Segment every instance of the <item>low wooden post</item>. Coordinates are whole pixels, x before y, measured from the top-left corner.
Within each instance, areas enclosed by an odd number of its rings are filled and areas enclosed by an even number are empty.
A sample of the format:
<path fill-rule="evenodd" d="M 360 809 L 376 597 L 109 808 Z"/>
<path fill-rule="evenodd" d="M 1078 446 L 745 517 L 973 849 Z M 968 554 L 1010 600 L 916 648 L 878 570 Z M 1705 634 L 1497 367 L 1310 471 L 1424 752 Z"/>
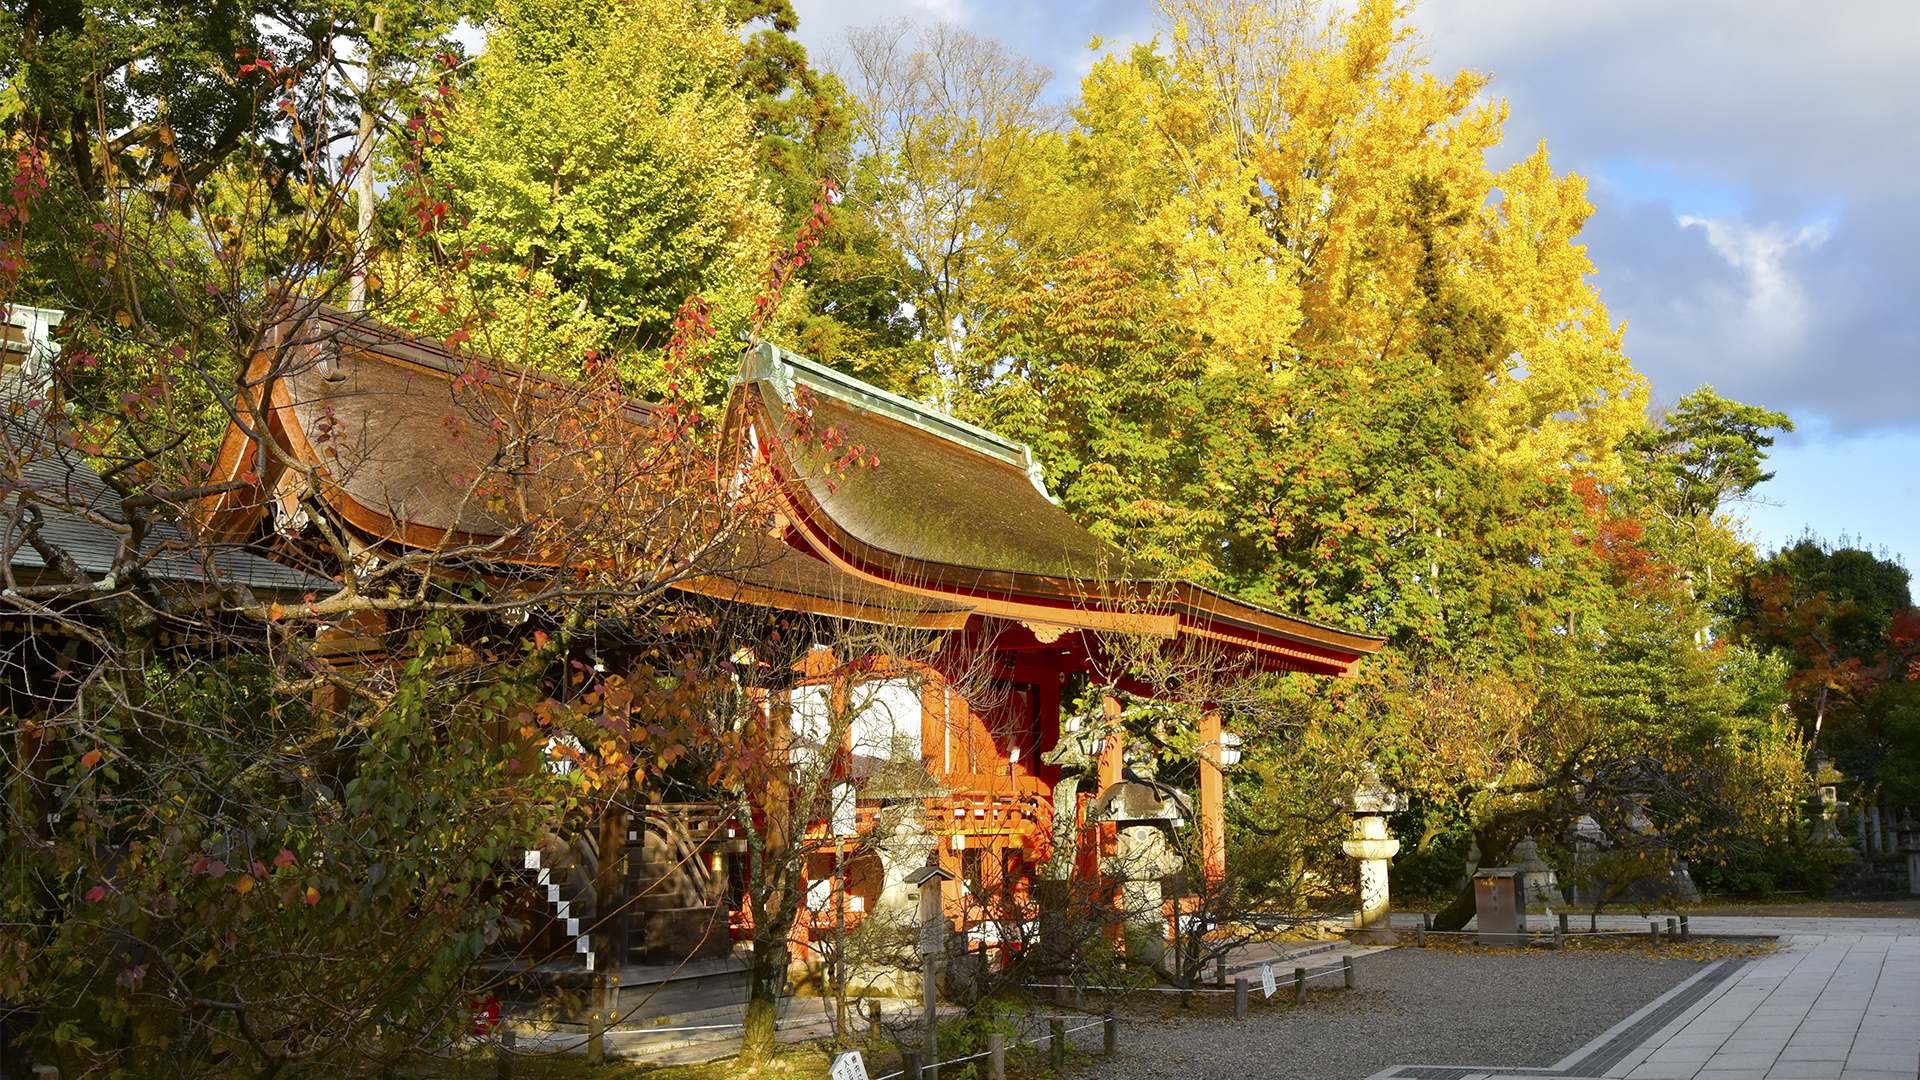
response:
<path fill-rule="evenodd" d="M 1249 1012 L 1249 980 L 1244 977 L 1239 977 L 1234 980 L 1234 1015 L 1237 1020 L 1244 1020 L 1248 1018 Z"/>
<path fill-rule="evenodd" d="M 597 1008 L 588 1013 L 587 1023 L 588 1033 L 586 1057 L 587 1064 L 596 1066 L 605 1064 L 605 1041 L 604 1037 L 605 1015 Z"/>
<path fill-rule="evenodd" d="M 1050 1064 L 1056 1073 L 1063 1071 L 1066 1063 L 1067 1041 L 1064 1018 L 1053 1018 L 1049 1020 L 1050 1042 Z"/>
<path fill-rule="evenodd" d="M 1006 1080 L 1005 1067 L 1005 1036 L 1000 1033 L 990 1033 L 987 1037 L 988 1061 L 988 1072 L 989 1080 Z"/>
<path fill-rule="evenodd" d="M 1103 1055 L 1110 1058 L 1116 1056 L 1118 1052 L 1119 1031 L 1117 1017 L 1110 1015 L 1104 1018 L 1103 1027 Z"/>
<path fill-rule="evenodd" d="M 1216 960 L 1215 985 L 1218 988 L 1225 988 L 1227 984 L 1227 970 L 1226 959 L 1224 954 Z"/>
<path fill-rule="evenodd" d="M 1416 927 L 1416 946 L 1423 949 L 1427 947 L 1427 939 L 1426 926 Z"/>
<path fill-rule="evenodd" d="M 1357 987 L 1355 968 L 1351 956 L 1345 956 L 1342 960 L 1345 988 L 1351 990 Z"/>
<path fill-rule="evenodd" d="M 1559 934 L 1564 935 L 1568 933 L 1568 915 L 1564 911 L 1557 914 L 1557 929 Z"/>
<path fill-rule="evenodd" d="M 1294 973 L 1295 993 L 1295 1005 L 1304 1005 L 1307 1000 L 1307 987 L 1306 968 L 1297 966 Z"/>
<path fill-rule="evenodd" d="M 496 1047 L 496 1080 L 511 1080 L 514 1069 L 514 1049 L 516 1042 L 516 1035 L 512 1028 L 503 1021 L 500 1030 L 499 1042 Z"/>
<path fill-rule="evenodd" d="M 903 1062 L 904 1080 L 922 1080 L 923 1075 L 922 1058 L 921 1051 L 909 1049 L 903 1052 Z"/>
<path fill-rule="evenodd" d="M 1650 942 L 1656 946 L 1660 943 L 1660 931 L 1658 921 L 1650 921 L 1649 926 Z"/>
<path fill-rule="evenodd" d="M 1666 934 L 1666 940 L 1670 943 L 1680 940 L 1679 931 L 1679 922 L 1677 918 L 1670 917 L 1667 919 Z"/>
<path fill-rule="evenodd" d="M 1680 941 L 1685 942 L 1690 942 L 1690 931 L 1688 919 L 1687 915 L 1681 915 L 1678 920 L 1679 924 Z"/>
<path fill-rule="evenodd" d="M 1563 948 L 1564 925 L 1556 925 L 1553 930 L 1552 949 L 1560 952 Z M 1564 923 L 1564 915 L 1561 922 Z"/>
<path fill-rule="evenodd" d="M 882 1003 L 877 1000 L 869 1000 L 867 1004 L 870 1016 L 870 1034 L 876 1036 L 881 1032 L 882 1018 Z"/>

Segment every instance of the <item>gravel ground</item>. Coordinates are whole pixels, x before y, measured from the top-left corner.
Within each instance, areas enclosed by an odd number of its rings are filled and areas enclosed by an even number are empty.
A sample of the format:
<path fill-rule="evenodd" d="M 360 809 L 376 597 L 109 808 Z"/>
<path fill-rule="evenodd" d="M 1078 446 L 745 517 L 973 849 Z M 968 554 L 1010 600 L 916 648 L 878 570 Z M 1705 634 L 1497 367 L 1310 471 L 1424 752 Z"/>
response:
<path fill-rule="evenodd" d="M 1464 952 L 1400 949 L 1359 957 L 1355 962 L 1360 990 L 1316 994 L 1303 1009 L 1278 1004 L 1292 999 L 1289 984 L 1269 1003 L 1262 1000 L 1256 980 L 1250 1020 L 1232 1020 L 1232 994 L 1201 995 L 1190 1012 L 1179 1011 L 1176 995 L 1142 995 L 1165 1000 L 1131 1001 L 1121 1008 L 1121 1053 L 1115 1060 L 1097 1060 L 1076 1076 L 1105 1080 L 1283 1078 L 1290 1080 L 1358 1080 L 1396 1064 L 1543 1066 L 1559 1061 L 1706 965 L 1704 960 L 1656 959 L 1630 953 Z M 1096 1051 L 1098 1030 L 1085 1033 L 1076 1045 Z"/>

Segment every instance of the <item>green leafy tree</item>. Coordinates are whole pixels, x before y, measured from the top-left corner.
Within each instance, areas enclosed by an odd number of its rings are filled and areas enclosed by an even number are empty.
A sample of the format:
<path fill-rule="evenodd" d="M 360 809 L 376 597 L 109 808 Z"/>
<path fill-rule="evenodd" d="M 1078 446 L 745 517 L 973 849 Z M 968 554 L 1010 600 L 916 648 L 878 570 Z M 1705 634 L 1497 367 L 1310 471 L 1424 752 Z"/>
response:
<path fill-rule="evenodd" d="M 427 150 L 425 168 L 449 194 L 449 211 L 431 239 L 454 263 L 482 318 L 511 318 L 512 335 L 536 332 L 556 355 L 576 357 L 621 343 L 656 368 L 677 311 L 690 296 L 705 298 L 717 331 L 705 360 L 716 385 L 731 364 L 738 333 L 755 317 L 753 300 L 781 222 L 761 179 L 754 107 L 739 88 L 745 49 L 724 9 L 678 0 L 627 0 L 601 7 L 541 0 L 500 4 L 476 85 L 459 99 Z M 659 372 L 635 369 L 628 376 L 651 388 Z"/>

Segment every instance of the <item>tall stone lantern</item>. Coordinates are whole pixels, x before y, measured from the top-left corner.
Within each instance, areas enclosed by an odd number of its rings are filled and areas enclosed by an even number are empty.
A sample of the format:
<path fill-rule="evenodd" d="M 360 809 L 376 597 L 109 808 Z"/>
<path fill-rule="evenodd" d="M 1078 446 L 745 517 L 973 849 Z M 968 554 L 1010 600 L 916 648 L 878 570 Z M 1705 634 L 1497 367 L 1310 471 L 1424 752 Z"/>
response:
<path fill-rule="evenodd" d="M 1845 843 L 1845 836 L 1838 820 L 1848 804 L 1838 798 L 1836 786 L 1847 778 L 1831 763 L 1825 751 L 1816 749 L 1811 758 L 1810 765 L 1815 791 L 1808 801 L 1809 816 L 1813 818 L 1813 826 L 1809 841 L 1816 844 L 1826 842 Z"/>
<path fill-rule="evenodd" d="M 1920 822 L 1916 822 L 1911 809 L 1907 809 L 1897 828 L 1898 850 L 1907 857 L 1909 889 L 1910 893 L 1920 896 Z"/>
<path fill-rule="evenodd" d="M 1183 791 L 1155 781 L 1152 758 L 1144 753 L 1134 760 L 1125 780 L 1108 788 L 1088 807 L 1088 821 L 1111 821 L 1117 824 L 1116 854 L 1101 859 L 1101 873 L 1119 880 L 1128 957 L 1160 969 L 1165 962 L 1166 928 L 1162 879 L 1179 871 L 1184 864 L 1167 840 L 1170 832 L 1183 826 L 1193 816 L 1192 802 Z"/>
<path fill-rule="evenodd" d="M 1390 929 L 1390 917 L 1388 860 L 1399 851 L 1400 843 L 1389 835 L 1384 815 L 1404 809 L 1405 797 L 1385 786 L 1370 761 L 1363 766 L 1359 782 L 1352 791 L 1335 799 L 1334 803 L 1353 815 L 1351 838 L 1343 842 L 1343 850 L 1360 864 L 1360 906 L 1348 938 L 1356 943 L 1391 944 L 1396 940 Z"/>

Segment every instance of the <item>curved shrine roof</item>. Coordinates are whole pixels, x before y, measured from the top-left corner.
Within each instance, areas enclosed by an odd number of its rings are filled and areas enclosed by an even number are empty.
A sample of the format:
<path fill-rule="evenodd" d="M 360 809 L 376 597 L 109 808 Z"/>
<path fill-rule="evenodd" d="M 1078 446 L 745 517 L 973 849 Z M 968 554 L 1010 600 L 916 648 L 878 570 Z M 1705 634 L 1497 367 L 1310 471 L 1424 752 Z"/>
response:
<path fill-rule="evenodd" d="M 1084 529 L 1054 503 L 1028 447 L 875 388 L 766 343 L 744 356 L 736 393 L 745 396 L 763 450 L 791 484 L 792 539 L 849 573 L 924 594 L 964 597 L 983 614 L 1016 619 L 1045 634 L 1067 629 L 1138 630 L 1173 638 L 1188 634 L 1259 653 L 1267 666 L 1347 675 L 1362 656 L 1378 652 L 1385 639 L 1299 619 L 1187 581 L 1158 578 L 1153 570 Z M 826 458 L 856 446 L 877 463 L 838 473 L 824 469 Z M 829 431 L 841 441 L 828 451 L 817 450 L 817 441 Z M 794 431 L 795 416 L 807 416 L 811 430 Z"/>

